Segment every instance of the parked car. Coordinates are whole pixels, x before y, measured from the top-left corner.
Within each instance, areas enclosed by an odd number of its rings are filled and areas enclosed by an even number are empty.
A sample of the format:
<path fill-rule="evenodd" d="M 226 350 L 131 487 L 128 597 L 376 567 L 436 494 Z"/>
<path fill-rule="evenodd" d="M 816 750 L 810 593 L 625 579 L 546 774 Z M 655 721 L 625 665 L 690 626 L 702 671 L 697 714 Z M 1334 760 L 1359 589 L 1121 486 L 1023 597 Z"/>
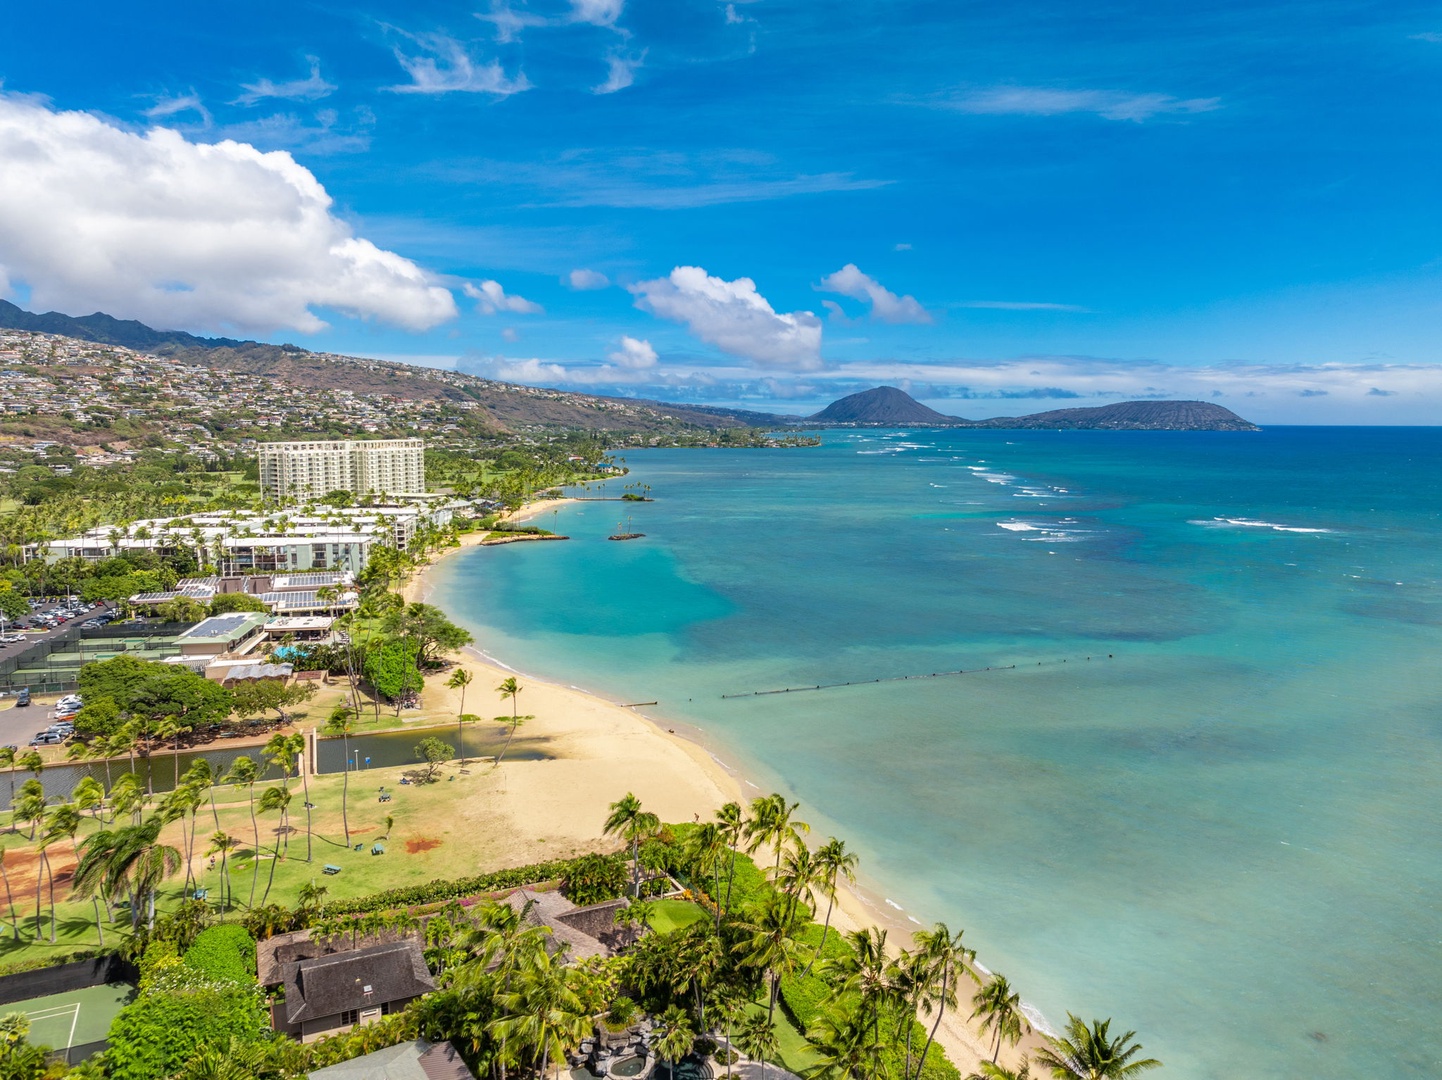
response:
<path fill-rule="evenodd" d="M 65 736 L 55 732 L 46 731 L 38 733 L 29 743 L 30 746 L 53 745 L 61 743 L 65 741 Z"/>
<path fill-rule="evenodd" d="M 16 696 L 16 707 L 24 707 L 31 705 L 31 695 L 28 687 L 23 687 L 18 692 Z"/>
<path fill-rule="evenodd" d="M 83 697 L 78 694 L 69 694 L 61 697 L 56 703 L 57 707 L 73 706 L 78 707 L 83 706 Z"/>

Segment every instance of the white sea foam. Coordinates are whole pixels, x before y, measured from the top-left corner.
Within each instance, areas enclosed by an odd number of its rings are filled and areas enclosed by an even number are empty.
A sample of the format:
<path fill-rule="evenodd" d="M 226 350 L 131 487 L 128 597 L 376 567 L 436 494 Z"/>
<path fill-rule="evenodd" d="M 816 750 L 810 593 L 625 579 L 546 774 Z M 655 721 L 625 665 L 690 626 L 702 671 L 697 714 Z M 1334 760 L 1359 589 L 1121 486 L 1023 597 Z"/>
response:
<path fill-rule="evenodd" d="M 886 904 L 899 911 L 903 911 L 904 908 L 889 898 L 884 898 Z"/>
<path fill-rule="evenodd" d="M 1308 534 L 1324 534 L 1334 532 L 1331 529 L 1290 525 L 1245 518 L 1217 517 L 1210 519 L 1200 519 L 1188 520 L 1189 524 L 1212 528 L 1258 528 L 1281 532 Z"/>
<path fill-rule="evenodd" d="M 997 522 L 998 527 L 1008 531 L 1016 532 L 1037 531 L 1041 531 L 1041 526 L 1039 526 L 1024 522 L 1010 521 Z"/>

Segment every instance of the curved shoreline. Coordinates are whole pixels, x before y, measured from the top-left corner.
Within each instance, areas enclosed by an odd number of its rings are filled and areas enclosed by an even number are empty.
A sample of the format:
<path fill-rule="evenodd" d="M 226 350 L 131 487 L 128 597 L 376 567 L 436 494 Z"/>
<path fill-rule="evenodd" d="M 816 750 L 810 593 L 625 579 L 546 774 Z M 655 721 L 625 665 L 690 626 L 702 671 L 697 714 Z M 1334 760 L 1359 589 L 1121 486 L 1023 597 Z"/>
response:
<path fill-rule="evenodd" d="M 583 740 L 587 744 L 582 755 L 562 751 L 561 758 L 618 780 L 620 771 L 631 775 L 633 783 L 605 791 L 607 801 L 631 789 L 666 821 L 707 818 L 725 801 L 739 801 L 743 806 L 765 790 L 750 780 L 742 770 L 725 763 L 708 745 L 704 730 L 685 721 L 667 721 L 667 726 L 635 707 L 612 701 L 589 691 L 530 674 L 491 655 L 479 643 L 461 649 L 467 659 L 463 663 L 483 686 L 488 678 L 519 677 L 534 694 L 523 706 L 540 714 L 542 705 L 568 707 L 581 724 L 559 724 L 559 737 Z M 857 885 L 839 888 L 833 925 L 843 932 L 874 926 L 886 930 L 892 943 L 909 944 L 911 934 L 925 925 L 888 897 L 882 883 L 863 872 Z M 946 1014 L 936 1037 L 965 1077 L 990 1058 L 990 1038 L 967 1019 L 970 998 L 963 994 L 958 1011 Z M 527 772 L 534 799 L 549 811 L 569 812 L 572 821 L 595 810 L 569 804 L 578 777 L 562 777 L 526 765 L 555 765 L 555 761 L 506 763 L 507 772 Z M 459 546 L 440 552 L 403 585 L 404 599 L 432 603 L 451 614 L 457 614 L 438 593 L 430 572 L 450 554 L 480 545 L 480 534 L 467 534 Z M 1036 1031 L 1012 1048 L 1003 1048 L 999 1061 L 1012 1066 L 1041 1044 L 1047 1021 L 1035 1007 L 1024 1002 L 1025 1010 Z M 508 518 L 513 521 L 526 521 L 550 509 L 577 500 L 567 499 L 528 504 Z M 540 734 L 552 738 L 554 717 L 542 716 Z M 593 792 L 596 786 L 593 772 L 580 787 Z M 546 817 L 539 828 L 553 830 L 559 822 Z M 554 849 L 535 848 L 536 855 L 553 853 Z M 990 974 L 981 962 L 977 970 Z"/>

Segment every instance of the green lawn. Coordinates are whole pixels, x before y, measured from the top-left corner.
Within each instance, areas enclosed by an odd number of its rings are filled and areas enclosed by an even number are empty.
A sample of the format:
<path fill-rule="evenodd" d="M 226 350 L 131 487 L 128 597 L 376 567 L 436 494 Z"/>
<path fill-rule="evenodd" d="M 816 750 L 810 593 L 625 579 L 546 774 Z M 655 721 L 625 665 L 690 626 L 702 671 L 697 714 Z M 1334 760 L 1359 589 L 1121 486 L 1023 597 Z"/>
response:
<path fill-rule="evenodd" d="M 707 918 L 706 912 L 697 905 L 689 901 L 673 899 L 662 899 L 654 902 L 652 913 L 648 921 L 651 928 L 657 933 L 666 934 L 686 927 Z"/>
<path fill-rule="evenodd" d="M 819 1063 L 819 1056 L 811 1045 L 793 1025 L 778 1003 L 775 1015 L 775 1028 L 779 1049 L 779 1061 L 773 1063 L 798 1076 Z M 764 1015 L 767 1009 L 764 1001 L 751 1005 L 747 1011 Z"/>

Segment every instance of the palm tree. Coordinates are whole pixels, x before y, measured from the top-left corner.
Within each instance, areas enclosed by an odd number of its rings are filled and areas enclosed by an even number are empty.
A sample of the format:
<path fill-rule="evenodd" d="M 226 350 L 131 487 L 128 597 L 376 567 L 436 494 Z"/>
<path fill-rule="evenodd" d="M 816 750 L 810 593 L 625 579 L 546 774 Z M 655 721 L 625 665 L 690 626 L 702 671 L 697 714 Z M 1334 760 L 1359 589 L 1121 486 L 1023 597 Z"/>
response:
<path fill-rule="evenodd" d="M 812 892 L 820 882 L 820 872 L 809 849 L 803 844 L 799 843 L 786 853 L 781 866 L 774 875 L 775 883 L 789 899 L 793 912 L 804 899 L 813 900 Z"/>
<path fill-rule="evenodd" d="M 128 772 L 117 778 L 109 793 L 112 824 L 119 815 L 131 815 L 133 824 L 138 824 L 142 806 L 145 801 L 145 794 L 138 773 Z"/>
<path fill-rule="evenodd" d="M 354 711 L 346 702 L 338 702 L 332 711 L 325 725 L 324 734 L 330 737 L 339 736 L 342 740 L 344 761 L 342 811 L 346 847 L 350 848 L 350 836 L 348 824 L 348 782 L 351 763 L 348 748 L 348 737 L 351 732 L 355 715 Z"/>
<path fill-rule="evenodd" d="M 33 842 L 35 838 L 37 827 L 44 818 L 47 801 L 42 784 L 39 780 L 32 778 L 23 783 L 14 803 L 13 820 L 16 824 L 29 823 L 31 827 L 29 839 Z"/>
<path fill-rule="evenodd" d="M 768 1021 L 774 1017 L 781 978 L 794 972 L 799 965 L 801 947 L 796 940 L 807 920 L 803 920 L 785 896 L 772 892 L 745 918 L 736 922 L 734 927 L 742 937 L 733 947 L 743 966 L 762 969 L 770 978 Z"/>
<path fill-rule="evenodd" d="M 1094 1019 L 1090 1028 L 1077 1016 L 1069 1013 L 1064 1035 L 1049 1038 L 1050 1046 L 1037 1051 L 1037 1062 L 1052 1070 L 1054 1076 L 1063 1080 L 1122 1080 L 1161 1066 L 1161 1062 L 1155 1059 L 1132 1060 L 1143 1050 L 1134 1040 L 1136 1032 L 1128 1031 L 1114 1040 L 1109 1038 L 1110 1018 L 1104 1021 Z"/>
<path fill-rule="evenodd" d="M 15 798 L 15 784 L 14 777 L 17 761 L 17 748 L 13 746 L 0 747 L 0 766 L 6 767 L 9 772 L 9 796 L 8 803 L 13 805 Z"/>
<path fill-rule="evenodd" d="M 282 789 L 289 794 L 288 781 L 292 770 L 298 768 L 298 756 L 303 747 L 303 737 L 299 733 L 288 735 L 277 733 L 266 744 L 263 751 L 269 763 L 280 769 L 282 776 Z M 304 793 L 304 800 L 307 805 L 307 819 L 309 823 L 309 803 L 308 790 Z M 288 855 L 288 829 L 285 838 L 285 851 Z M 311 861 L 308 850 L 307 861 Z"/>
<path fill-rule="evenodd" d="M 1019 994 L 1015 993 L 1004 976 L 996 975 L 974 995 L 972 1019 L 982 1018 L 982 1031 L 992 1030 L 995 1039 L 992 1062 L 996 1062 L 1003 1039 L 1014 1046 L 1024 1034 L 1030 1034 L 1031 1028 L 1021 1010 L 1021 1000 Z"/>
<path fill-rule="evenodd" d="M 660 828 L 660 819 L 656 814 L 643 810 L 639 799 L 629 791 L 622 799 L 610 805 L 610 813 L 604 824 L 603 836 L 618 835 L 630 843 L 631 849 L 633 880 L 633 897 L 639 898 L 640 878 L 640 865 L 638 855 L 640 841 L 653 835 Z"/>
<path fill-rule="evenodd" d="M 675 1065 L 690 1053 L 696 1041 L 696 1033 L 685 1010 L 673 1004 L 656 1020 L 652 1033 L 652 1047 L 660 1060 L 667 1063 L 670 1074 L 674 1077 Z"/>
<path fill-rule="evenodd" d="M 849 1080 L 866 1074 L 867 1066 L 875 1064 L 879 1047 L 873 1042 L 870 1034 L 872 1026 L 860 1007 L 854 1001 L 850 1006 L 831 1009 L 821 1014 L 805 1035 L 819 1057 L 818 1063 L 805 1073 L 809 1080 Z"/>
<path fill-rule="evenodd" d="M 252 851 L 253 877 L 248 906 L 254 907 L 254 897 L 258 876 L 259 838 L 254 793 L 254 786 L 259 777 L 259 770 L 254 759 L 242 754 L 234 760 L 224 779 L 227 783 L 246 784 L 248 792 L 250 815 L 252 819 L 254 841 Z"/>
<path fill-rule="evenodd" d="M 848 933 L 845 939 L 851 947 L 843 957 L 825 962 L 824 967 L 835 975 L 832 998 L 839 1001 L 854 994 L 860 1022 L 869 1022 L 871 1043 L 880 1044 L 880 1019 L 882 1012 L 900 1005 L 901 995 L 896 970 L 887 957 L 887 931 L 872 927 Z"/>
<path fill-rule="evenodd" d="M 18 941 L 19 937 L 18 921 L 12 892 L 5 863 L 5 850 L 0 847 L 0 876 L 3 880 L 6 894 L 6 901 L 10 911 L 10 916 L 14 938 Z"/>
<path fill-rule="evenodd" d="M 105 797 L 105 789 L 95 777 L 88 775 L 80 779 L 72 791 L 71 797 L 76 808 L 82 811 L 90 811 L 97 821 L 101 818 Z"/>
<path fill-rule="evenodd" d="M 847 851 L 844 842 L 832 836 L 815 854 L 815 864 L 819 874 L 816 886 L 828 900 L 827 912 L 825 918 L 822 937 L 817 949 L 817 956 L 823 955 L 840 879 L 850 884 L 855 884 L 855 870 L 859 860 L 857 854 Z M 809 966 L 805 974 L 811 973 Z"/>
<path fill-rule="evenodd" d="M 928 1015 L 935 1009 L 936 1018 L 928 1034 L 928 1038 L 918 1061 L 916 1075 L 918 1080 L 928 1052 L 946 1010 L 955 1008 L 957 1003 L 956 984 L 961 974 L 966 974 L 979 981 L 975 971 L 967 966 L 976 954 L 962 944 L 963 931 L 959 931 L 953 936 L 944 923 L 936 923 L 932 931 L 921 931 L 914 934 L 913 938 L 923 958 L 925 975 L 920 988 L 920 1003 L 923 1011 Z"/>
<path fill-rule="evenodd" d="M 566 1050 L 577 1044 L 592 1031 L 592 1019 L 572 986 L 579 974 L 542 951 L 517 976 L 514 989 L 497 994 L 495 1001 L 502 1015 L 490 1024 L 491 1033 L 514 1043 L 518 1051 L 530 1051 L 539 1076 L 544 1077 L 551 1061 L 564 1062 Z"/>
<path fill-rule="evenodd" d="M 458 667 L 450 676 L 445 685 L 451 689 L 458 689 L 460 693 L 460 702 L 458 710 L 458 742 L 460 749 L 460 766 L 464 766 L 466 762 L 463 731 L 464 703 L 466 689 L 474 679 L 472 673 L 466 668 Z"/>
<path fill-rule="evenodd" d="M 779 871 L 780 863 L 784 848 L 789 843 L 801 843 L 801 833 L 809 833 L 809 824 L 791 818 L 800 803 L 789 803 L 779 792 L 771 795 L 754 799 L 751 804 L 751 815 L 746 825 L 746 834 L 750 842 L 747 848 L 748 855 L 754 853 L 764 844 L 774 847 L 776 857 L 774 871 Z"/>
<path fill-rule="evenodd" d="M 728 880 L 725 901 L 721 904 L 723 916 L 728 912 L 734 879 L 735 863 L 738 848 L 745 833 L 744 813 L 738 802 L 727 802 L 716 813 L 717 824 L 731 852 L 728 869 Z"/>
<path fill-rule="evenodd" d="M 214 824 L 219 829 L 218 811 L 215 804 L 214 787 L 217 778 L 214 770 L 207 758 L 200 756 L 191 762 L 183 779 L 183 783 L 194 787 L 200 792 L 208 795 Z"/>
<path fill-rule="evenodd" d="M 496 718 L 497 721 L 509 725 L 509 730 L 506 741 L 501 751 L 497 756 L 495 764 L 499 765 L 508 751 L 517 729 L 527 721 L 535 719 L 532 715 L 514 715 L 510 717 L 501 716 Z"/>
<path fill-rule="evenodd" d="M 965 1080 L 1032 1080 L 1029 1060 L 1024 1057 L 1017 1069 L 1013 1070 L 992 1062 L 980 1062 L 979 1071 L 968 1076 Z"/>
<path fill-rule="evenodd" d="M 40 846 L 40 850 L 49 881 L 50 920 L 51 924 L 50 940 L 53 945 L 56 939 L 55 896 L 53 871 L 48 858 L 48 847 L 59 840 L 68 840 L 73 844 L 83 819 L 80 810 L 73 804 L 65 803 L 56 807 L 51 814 L 44 837 Z"/>
<path fill-rule="evenodd" d="M 775 1058 L 779 1051 L 779 1045 L 773 1020 L 769 1014 L 757 1013 L 746 1016 L 737 1030 L 737 1041 L 747 1056 L 761 1063 L 761 1080 L 766 1080 L 766 1061 Z"/>
<path fill-rule="evenodd" d="M 221 896 L 221 906 L 222 918 L 228 907 L 228 898 L 230 893 L 228 867 L 228 852 L 239 846 L 240 840 L 230 836 L 223 830 L 218 830 L 212 834 L 206 854 L 211 855 L 218 853 L 221 857 L 221 865 L 220 869 L 222 885 Z"/>
<path fill-rule="evenodd" d="M 279 823 L 276 835 L 276 842 L 267 887 L 262 897 L 263 906 L 273 884 L 276 866 L 281 856 L 281 836 L 288 833 L 288 807 L 292 797 L 290 792 L 282 787 L 269 787 L 262 795 L 259 806 L 261 812 L 279 811 Z"/>
<path fill-rule="evenodd" d="M 515 677 L 508 677 L 495 689 L 504 701 L 509 698 L 512 704 L 514 717 L 518 711 L 518 695 L 523 689 Z"/>
<path fill-rule="evenodd" d="M 189 726 L 181 723 L 178 717 L 173 715 L 162 718 L 156 725 L 155 736 L 162 741 L 173 740 L 174 787 L 180 787 L 179 762 L 180 744 L 181 736 L 188 733 L 193 729 Z"/>
<path fill-rule="evenodd" d="M 713 878 L 712 898 L 715 905 L 715 925 L 719 933 L 721 915 L 719 896 L 719 881 L 723 855 L 727 850 L 726 840 L 721 826 L 715 822 L 702 823 L 688 841 L 692 864 L 697 872 L 703 875 L 710 873 Z"/>

